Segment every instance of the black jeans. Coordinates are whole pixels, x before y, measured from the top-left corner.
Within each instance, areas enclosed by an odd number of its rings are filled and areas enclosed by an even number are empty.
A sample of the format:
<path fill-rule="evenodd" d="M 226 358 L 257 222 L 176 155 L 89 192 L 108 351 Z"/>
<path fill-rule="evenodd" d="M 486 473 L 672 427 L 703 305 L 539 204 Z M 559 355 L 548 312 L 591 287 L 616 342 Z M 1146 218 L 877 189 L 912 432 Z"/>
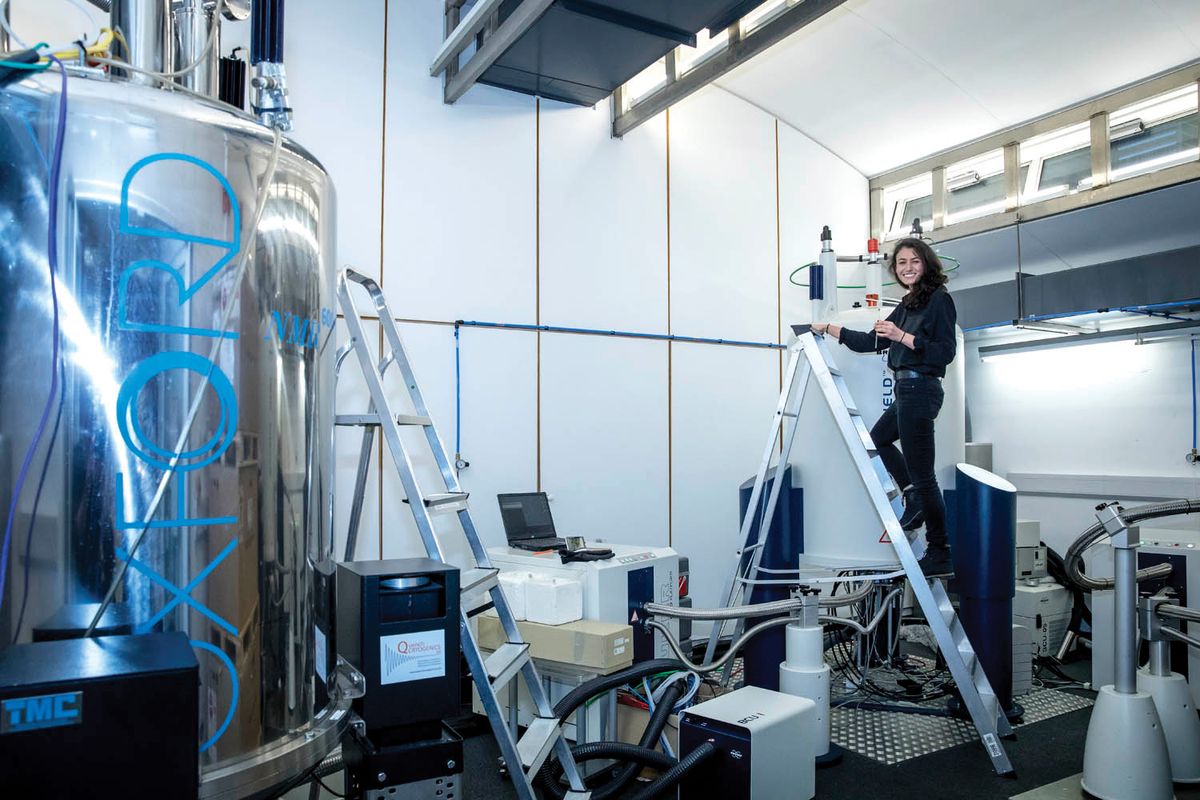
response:
<path fill-rule="evenodd" d="M 937 547 L 948 547 L 945 526 L 945 505 L 935 474 L 935 448 L 934 423 L 944 399 L 944 392 L 939 379 L 927 378 L 899 379 L 895 384 L 895 401 L 884 412 L 871 430 L 871 437 L 888 472 L 900 488 L 912 486 L 924 515 L 927 544 Z M 900 443 L 900 450 L 895 446 L 898 439 Z"/>

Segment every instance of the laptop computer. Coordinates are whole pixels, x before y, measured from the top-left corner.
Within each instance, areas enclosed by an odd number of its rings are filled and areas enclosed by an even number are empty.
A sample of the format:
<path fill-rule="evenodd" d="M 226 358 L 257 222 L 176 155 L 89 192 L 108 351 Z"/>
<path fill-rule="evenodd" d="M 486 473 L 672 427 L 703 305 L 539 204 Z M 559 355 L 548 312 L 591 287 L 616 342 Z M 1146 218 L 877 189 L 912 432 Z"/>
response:
<path fill-rule="evenodd" d="M 531 551 L 554 550 L 562 550 L 566 548 L 566 542 L 556 534 L 546 493 L 542 492 L 532 493 L 507 493 L 497 495 L 507 540 L 510 547 Z"/>

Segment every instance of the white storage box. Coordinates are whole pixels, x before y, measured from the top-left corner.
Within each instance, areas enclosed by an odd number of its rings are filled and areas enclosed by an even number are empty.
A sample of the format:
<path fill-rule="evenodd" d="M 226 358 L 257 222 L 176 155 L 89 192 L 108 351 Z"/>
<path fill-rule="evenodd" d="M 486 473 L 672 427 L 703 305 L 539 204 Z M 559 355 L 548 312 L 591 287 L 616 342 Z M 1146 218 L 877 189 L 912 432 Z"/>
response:
<path fill-rule="evenodd" d="M 501 571 L 498 576 L 499 582 L 514 618 L 519 621 L 527 620 L 526 611 L 527 603 L 525 586 L 531 574 L 527 572 L 511 571 Z"/>
<path fill-rule="evenodd" d="M 541 575 L 534 573 L 525 582 L 526 620 L 548 625 L 557 625 L 580 620 L 583 614 L 583 589 L 581 580 Z"/>

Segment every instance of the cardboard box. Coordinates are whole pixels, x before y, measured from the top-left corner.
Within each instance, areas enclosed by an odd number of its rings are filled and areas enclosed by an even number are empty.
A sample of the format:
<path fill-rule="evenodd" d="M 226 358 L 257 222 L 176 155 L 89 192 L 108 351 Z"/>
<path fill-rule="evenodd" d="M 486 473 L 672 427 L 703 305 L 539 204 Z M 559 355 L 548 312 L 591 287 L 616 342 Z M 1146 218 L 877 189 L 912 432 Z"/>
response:
<path fill-rule="evenodd" d="M 581 666 L 605 674 L 630 666 L 633 658 L 632 626 L 589 620 L 578 620 L 561 625 L 547 625 L 525 621 L 518 622 L 518 627 L 524 640 L 529 643 L 534 658 Z M 478 644 L 482 649 L 496 650 L 506 641 L 498 616 L 486 613 L 478 616 Z"/>

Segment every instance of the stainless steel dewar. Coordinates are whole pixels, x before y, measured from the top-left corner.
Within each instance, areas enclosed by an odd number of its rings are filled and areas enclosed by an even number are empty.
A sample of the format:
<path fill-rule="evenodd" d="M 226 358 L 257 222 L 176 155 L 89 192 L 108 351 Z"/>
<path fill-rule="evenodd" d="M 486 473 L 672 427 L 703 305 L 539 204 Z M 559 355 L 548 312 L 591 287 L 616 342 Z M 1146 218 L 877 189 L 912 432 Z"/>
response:
<path fill-rule="evenodd" d="M 179 630 L 190 636 L 200 664 L 202 796 L 239 797 L 258 792 L 318 761 L 337 742 L 330 721 L 339 718 L 332 619 L 332 466 L 335 209 L 333 184 L 315 157 L 285 141 L 241 282 L 237 282 L 238 253 L 250 238 L 259 191 L 272 154 L 272 132 L 224 106 L 126 82 L 72 76 L 57 214 L 59 263 L 52 300 L 48 259 L 48 176 L 58 109 L 60 75 L 48 72 L 0 91 L 0 489 L 12 490 L 51 387 L 54 305 L 61 332 L 58 396 L 17 505 L 4 596 L 0 596 L 0 648 L 67 612 L 98 603 L 125 567 L 113 608 L 132 619 L 134 631 Z M 176 450 L 196 395 L 199 406 L 184 445 Z M 48 451 L 44 487 L 34 492 Z"/>

